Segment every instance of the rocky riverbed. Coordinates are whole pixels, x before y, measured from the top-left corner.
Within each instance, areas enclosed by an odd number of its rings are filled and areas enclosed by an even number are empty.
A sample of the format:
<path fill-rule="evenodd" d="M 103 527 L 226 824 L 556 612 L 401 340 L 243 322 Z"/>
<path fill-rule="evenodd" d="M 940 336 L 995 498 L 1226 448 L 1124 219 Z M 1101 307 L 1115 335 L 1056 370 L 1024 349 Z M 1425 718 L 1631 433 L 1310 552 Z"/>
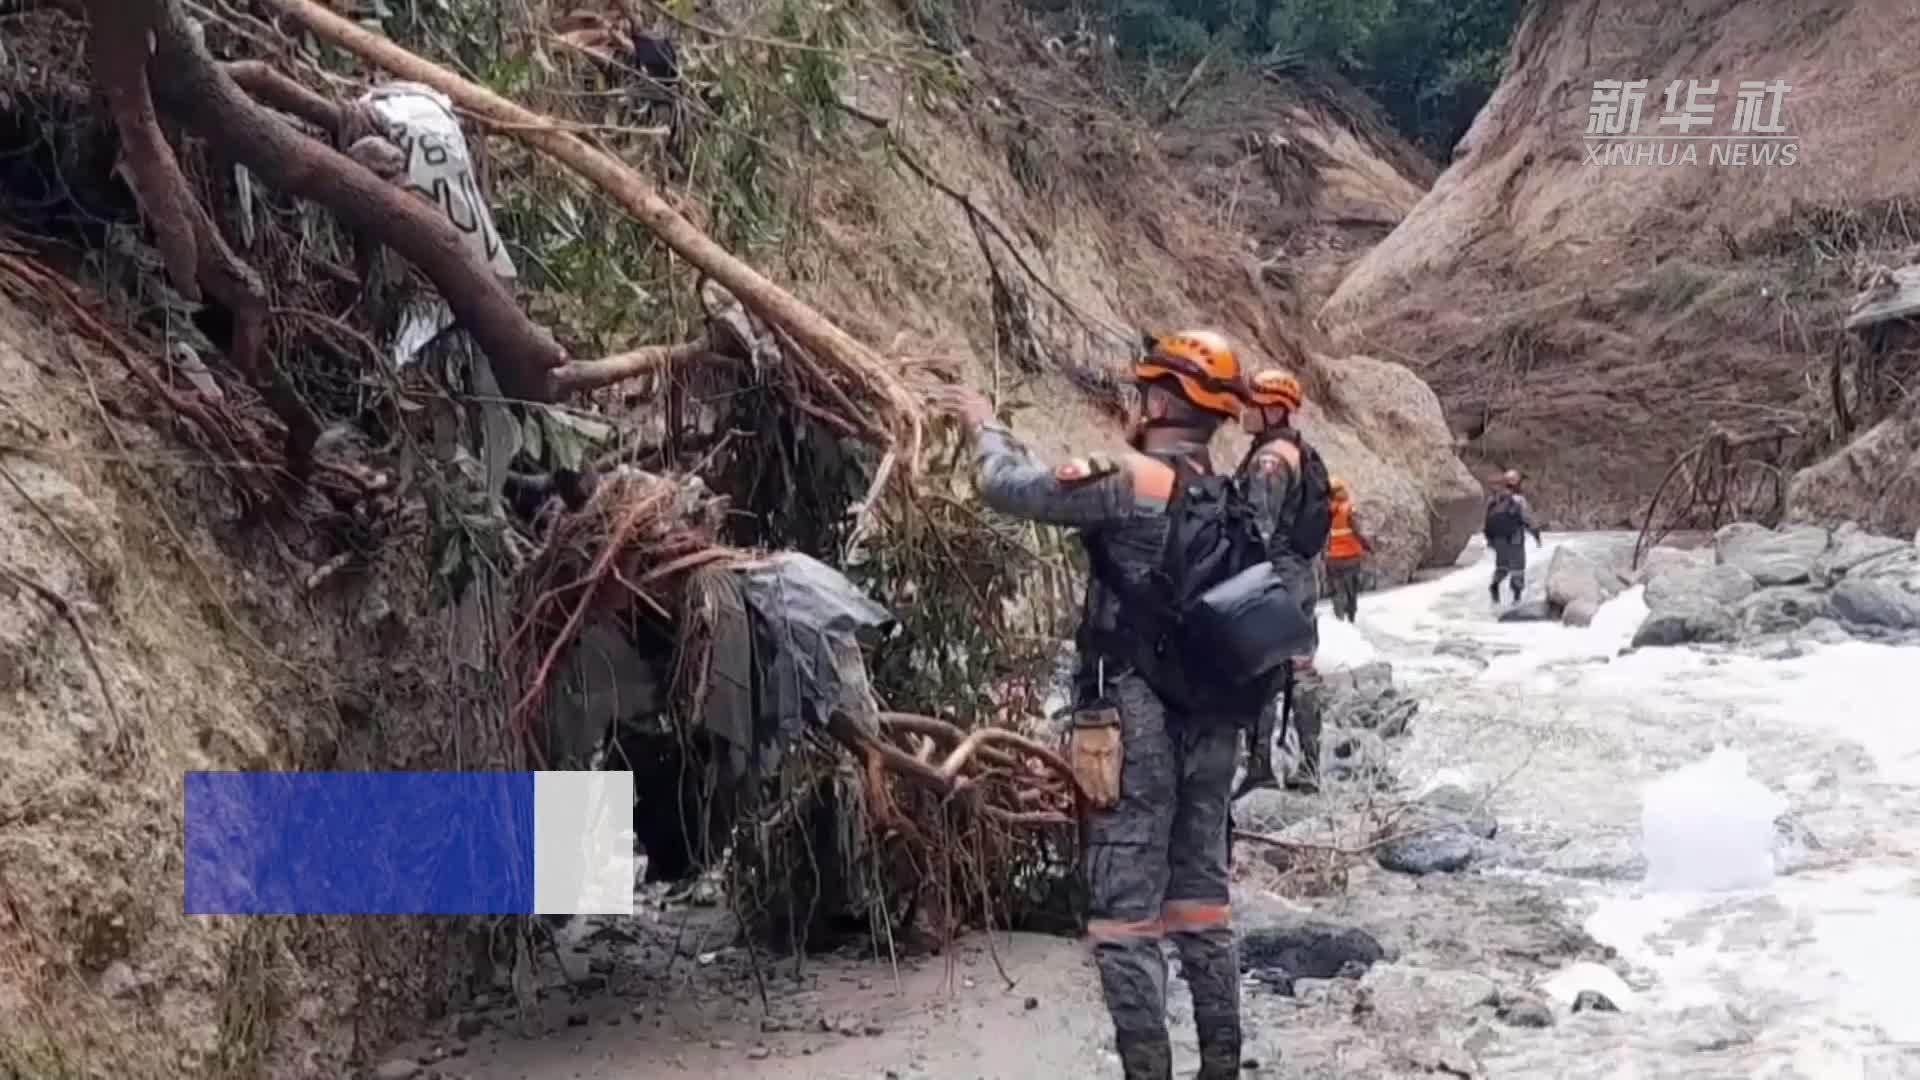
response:
<path fill-rule="evenodd" d="M 1730 535 L 1709 549 L 1655 557 L 1649 578 L 1599 602 L 1587 626 L 1501 620 L 1486 602 L 1484 560 L 1476 544 L 1459 571 L 1363 600 L 1358 627 L 1323 620 L 1329 746 L 1347 745 L 1352 768 L 1331 771 L 1321 793 L 1253 792 L 1236 807 L 1239 828 L 1286 842 L 1244 840 L 1236 847 L 1236 917 L 1244 947 L 1247 1075 L 1284 1077 L 1887 1077 L 1920 1075 L 1906 977 L 1920 956 L 1908 930 L 1920 907 L 1920 734 L 1903 721 L 1897 683 L 1920 649 L 1855 637 L 1827 643 L 1801 625 L 1794 655 L 1715 644 L 1632 649 L 1658 595 L 1687 575 L 1728 578 L 1720 559 L 1755 579 L 1753 593 L 1716 602 L 1735 607 L 1768 590 L 1820 587 L 1828 598 L 1873 558 L 1850 561 L 1870 541 L 1829 535 L 1805 580 L 1781 563 L 1762 587 L 1753 551 L 1804 553 L 1813 543 Z M 1092 970 L 1077 942 L 1035 935 L 977 936 L 940 956 L 755 957 L 734 944 L 724 908 L 667 903 L 631 920 L 577 920 L 560 934 L 574 988 L 551 984 L 525 1016 L 504 997 L 451 1017 L 438 1037 L 394 1049 L 383 1060 L 390 1076 L 639 1078 L 719 1074 L 783 1078 L 1119 1076 Z M 1773 854 L 1778 873 L 1766 886 L 1705 895 L 1654 891 L 1641 877 L 1641 789 L 1726 743 L 1747 751 L 1755 779 L 1785 799 Z M 1170 1004 L 1181 1071 L 1195 1067 L 1189 1009 L 1176 979 Z M 1552 538 L 1542 556 L 1617 550 L 1632 537 Z"/>

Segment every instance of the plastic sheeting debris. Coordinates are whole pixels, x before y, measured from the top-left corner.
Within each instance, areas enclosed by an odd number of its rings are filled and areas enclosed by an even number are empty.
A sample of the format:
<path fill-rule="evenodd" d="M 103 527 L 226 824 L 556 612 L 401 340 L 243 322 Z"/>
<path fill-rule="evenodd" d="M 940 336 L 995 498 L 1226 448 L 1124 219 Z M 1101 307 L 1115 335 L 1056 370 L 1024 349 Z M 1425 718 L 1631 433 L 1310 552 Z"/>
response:
<path fill-rule="evenodd" d="M 878 733 L 878 708 L 871 690 L 860 645 L 861 634 L 883 634 L 895 623 L 892 615 L 838 571 L 803 554 L 789 552 L 740 567 L 747 603 L 755 619 L 756 650 L 763 656 L 755 742 L 774 753 L 761 759 L 762 768 L 773 768 L 779 749 L 799 738 L 807 726 L 824 729 L 834 713 L 844 715 L 863 730 Z"/>

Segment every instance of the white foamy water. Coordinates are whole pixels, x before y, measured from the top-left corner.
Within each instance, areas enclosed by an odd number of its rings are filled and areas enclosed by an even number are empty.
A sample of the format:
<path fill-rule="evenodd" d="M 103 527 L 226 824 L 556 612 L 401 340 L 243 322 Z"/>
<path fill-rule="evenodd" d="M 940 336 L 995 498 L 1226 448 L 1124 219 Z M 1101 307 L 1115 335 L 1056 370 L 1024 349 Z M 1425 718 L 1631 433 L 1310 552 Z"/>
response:
<path fill-rule="evenodd" d="M 1561 874 L 1549 859 L 1533 874 L 1563 895 L 1598 941 L 1615 948 L 1636 1007 L 1603 1023 L 1564 1021 L 1538 1038 L 1503 1040 L 1484 1057 L 1490 1077 L 1920 1077 L 1920 703 L 1920 650 L 1859 643 L 1806 647 L 1797 659 L 1769 660 L 1713 648 L 1659 648 L 1623 653 L 1647 609 L 1637 588 L 1604 605 L 1589 628 L 1499 621 L 1486 593 L 1490 562 L 1476 540 L 1461 571 L 1362 599 L 1358 627 L 1367 644 L 1426 705 L 1408 741 L 1401 768 L 1414 785 L 1467 775 L 1498 786 L 1494 804 L 1507 836 L 1522 848 L 1592 850 L 1618 873 Z M 1555 537 L 1528 552 L 1533 573 L 1543 575 L 1556 546 L 1598 538 Z M 1367 655 L 1352 641 L 1332 638 L 1339 658 Z M 1323 639 L 1353 629 L 1322 615 Z"/>

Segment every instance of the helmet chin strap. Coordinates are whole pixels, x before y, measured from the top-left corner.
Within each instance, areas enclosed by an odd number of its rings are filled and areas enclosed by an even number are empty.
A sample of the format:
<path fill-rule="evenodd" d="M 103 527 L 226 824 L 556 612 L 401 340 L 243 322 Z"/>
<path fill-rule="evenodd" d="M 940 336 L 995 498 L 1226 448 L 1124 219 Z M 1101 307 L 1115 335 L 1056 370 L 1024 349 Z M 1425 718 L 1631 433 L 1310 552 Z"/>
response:
<path fill-rule="evenodd" d="M 1145 450 L 1148 433 L 1154 431 L 1172 431 L 1187 437 L 1184 441 L 1204 446 L 1210 441 L 1211 431 L 1180 420 L 1164 417 L 1146 419 L 1136 425 L 1131 442 L 1135 450 Z"/>

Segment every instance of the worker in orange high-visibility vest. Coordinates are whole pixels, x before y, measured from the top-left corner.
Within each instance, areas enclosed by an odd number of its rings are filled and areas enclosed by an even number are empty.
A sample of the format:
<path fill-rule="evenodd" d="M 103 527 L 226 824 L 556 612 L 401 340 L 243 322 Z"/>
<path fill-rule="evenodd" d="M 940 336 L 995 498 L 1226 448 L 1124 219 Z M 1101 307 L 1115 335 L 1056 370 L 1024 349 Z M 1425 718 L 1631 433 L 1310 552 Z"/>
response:
<path fill-rule="evenodd" d="M 1366 558 L 1372 552 L 1372 544 L 1360 528 L 1348 488 L 1341 477 L 1332 477 L 1329 484 L 1330 496 L 1331 527 L 1325 552 L 1325 565 L 1333 596 L 1334 610 L 1337 617 L 1352 622 L 1357 614 L 1357 599 L 1361 586 Z"/>

